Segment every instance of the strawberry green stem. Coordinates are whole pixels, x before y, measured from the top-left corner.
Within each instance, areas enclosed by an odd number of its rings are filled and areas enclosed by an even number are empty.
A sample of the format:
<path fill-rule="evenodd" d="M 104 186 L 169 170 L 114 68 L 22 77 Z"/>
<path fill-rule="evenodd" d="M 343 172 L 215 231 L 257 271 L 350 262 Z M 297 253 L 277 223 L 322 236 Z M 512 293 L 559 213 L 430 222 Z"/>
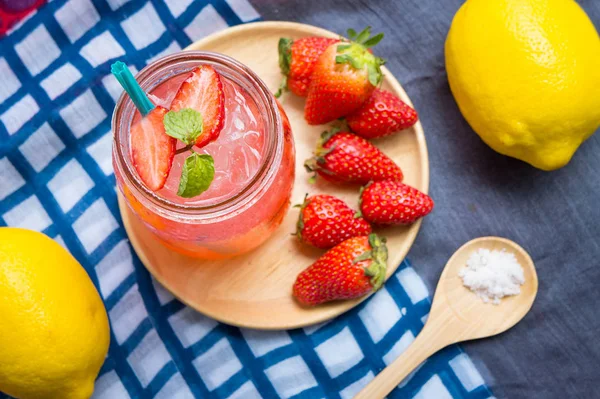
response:
<path fill-rule="evenodd" d="M 368 188 L 373 182 L 374 181 L 371 181 L 364 186 L 362 186 L 359 190 L 359 197 L 358 206 L 359 212 L 361 212 L 363 199 L 363 193 L 367 187 Z M 362 212 L 361 215 L 362 217 Z"/>
<path fill-rule="evenodd" d="M 321 172 L 331 174 L 327 169 L 322 169 L 320 165 L 324 165 L 326 161 L 325 156 L 331 152 L 335 148 L 325 148 L 324 146 L 334 135 L 340 131 L 340 127 L 334 126 L 329 131 L 325 131 L 321 134 L 320 138 L 317 142 L 317 145 L 314 153 L 314 157 L 310 158 L 305 161 L 304 166 L 307 172 L 310 173 L 316 172 L 318 170 L 323 170 Z M 309 180 L 310 183 L 314 183 L 316 180 L 316 173 L 314 173 Z"/>
<path fill-rule="evenodd" d="M 371 247 L 371 263 L 365 270 L 365 274 L 371 278 L 371 285 L 373 286 L 373 290 L 376 291 L 382 286 L 385 280 L 386 276 L 388 254 L 387 247 L 385 243 L 385 239 L 380 238 L 377 234 L 370 234 L 368 239 Z"/>
<path fill-rule="evenodd" d="M 368 49 L 379 43 L 383 37 L 381 33 L 371 37 L 371 28 L 367 27 L 363 31 L 357 34 L 353 29 L 348 30 L 348 35 L 351 40 L 351 43 L 342 43 L 337 46 L 337 54 L 335 60 L 337 64 L 342 64 L 346 63 L 351 65 L 354 69 L 361 70 L 367 68 L 369 82 L 374 86 L 378 86 L 382 81 L 383 76 L 380 67 L 386 62 L 381 58 L 374 56 Z"/>
<path fill-rule="evenodd" d="M 274 94 L 275 98 L 279 99 L 284 92 L 288 91 L 287 82 L 287 76 L 283 76 L 283 77 L 277 92 Z"/>
<path fill-rule="evenodd" d="M 303 210 L 308 206 L 309 202 L 307 199 L 309 194 L 307 193 L 306 192 L 303 203 L 295 205 L 295 207 L 298 207 L 300 211 L 299 214 L 298 220 L 296 226 L 296 232 L 292 235 L 296 235 L 301 241 L 302 239 L 302 230 L 304 229 Z"/>
<path fill-rule="evenodd" d="M 291 55 L 291 47 L 293 43 L 293 40 L 289 38 L 280 38 L 278 45 L 279 59 L 279 64 L 282 74 L 286 76 L 289 74 L 290 70 L 291 60 L 292 62 Z"/>
<path fill-rule="evenodd" d="M 293 40 L 289 38 L 280 38 L 278 45 L 279 59 L 279 64 L 281 72 L 283 75 L 282 81 L 277 92 L 273 95 L 278 99 L 282 94 L 288 90 L 287 80 L 290 70 L 290 66 L 292 61 L 291 54 L 291 47 L 293 43 Z"/>
<path fill-rule="evenodd" d="M 307 172 L 310 173 L 315 172 L 320 169 L 320 168 L 315 157 L 313 157 L 308 159 L 304 162 L 304 166 Z"/>
<path fill-rule="evenodd" d="M 330 130 L 322 132 L 322 133 L 319 140 L 317 144 L 317 148 L 321 148 L 336 134 L 341 131 L 341 127 L 336 126 L 332 126 Z"/>
<path fill-rule="evenodd" d="M 135 79 L 126 65 L 122 61 L 118 61 L 111 65 L 111 71 L 112 73 L 128 95 L 129 95 L 134 104 L 141 114 L 143 116 L 147 115 L 155 107 L 149 99 L 146 94 Z"/>
<path fill-rule="evenodd" d="M 320 168 L 317 162 L 317 159 L 313 157 L 308 159 L 304 162 L 304 167 L 307 172 L 312 174 L 309 178 L 309 183 L 314 184 L 316 181 L 316 171 Z"/>

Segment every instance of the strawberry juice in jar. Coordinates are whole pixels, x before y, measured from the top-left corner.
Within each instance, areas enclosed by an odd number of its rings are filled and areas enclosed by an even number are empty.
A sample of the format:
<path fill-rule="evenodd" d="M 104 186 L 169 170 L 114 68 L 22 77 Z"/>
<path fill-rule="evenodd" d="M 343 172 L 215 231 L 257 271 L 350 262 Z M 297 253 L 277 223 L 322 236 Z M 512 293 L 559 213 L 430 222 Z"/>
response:
<path fill-rule="evenodd" d="M 182 84 L 199 65 L 211 65 L 220 76 L 224 98 L 224 118 L 218 138 L 202 147 L 194 146 L 193 151 L 197 154 L 209 154 L 214 160 L 214 179 L 207 190 L 192 198 L 178 196 L 178 188 L 184 163 L 189 154 L 184 143 L 178 140 L 176 144 L 177 151 L 164 186 L 154 191 L 149 188 L 136 169 L 132 156 L 130 129 L 141 118 L 129 96 L 122 95 L 116 106 L 112 122 L 114 136 L 113 161 L 117 184 L 129 208 L 164 245 L 183 254 L 204 258 L 226 258 L 252 250 L 268 239 L 282 221 L 289 207 L 294 178 L 295 150 L 289 122 L 285 113 L 264 83 L 247 67 L 224 55 L 206 52 L 186 51 L 162 58 L 143 69 L 135 78 L 154 104 L 169 109 Z M 206 93 L 190 90 L 188 96 L 201 96 Z M 212 122 L 205 120 L 205 127 Z"/>

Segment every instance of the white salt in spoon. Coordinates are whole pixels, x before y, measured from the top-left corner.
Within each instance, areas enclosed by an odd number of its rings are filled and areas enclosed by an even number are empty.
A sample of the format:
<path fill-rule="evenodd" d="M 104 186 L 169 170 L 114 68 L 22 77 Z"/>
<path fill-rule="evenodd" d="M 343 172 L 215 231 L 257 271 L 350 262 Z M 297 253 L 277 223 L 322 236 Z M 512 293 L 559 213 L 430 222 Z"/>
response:
<path fill-rule="evenodd" d="M 354 399 L 370 399 L 383 398 L 390 392 L 409 374 L 434 353 L 451 344 L 463 341 L 484 338 L 499 334 L 511 328 L 525 316 L 532 306 L 538 290 L 538 279 L 533 261 L 525 250 L 512 241 L 497 237 L 483 237 L 470 241 L 457 250 L 446 264 L 437 287 L 428 319 L 422 331 L 406 351 L 380 373 L 357 395 Z M 483 302 L 477 295 L 464 286 L 458 273 L 466 264 L 467 260 L 473 252 L 481 248 L 500 251 L 504 249 L 514 254 L 518 262 L 523 268 L 525 279 L 520 295 L 503 297 L 498 305 Z"/>

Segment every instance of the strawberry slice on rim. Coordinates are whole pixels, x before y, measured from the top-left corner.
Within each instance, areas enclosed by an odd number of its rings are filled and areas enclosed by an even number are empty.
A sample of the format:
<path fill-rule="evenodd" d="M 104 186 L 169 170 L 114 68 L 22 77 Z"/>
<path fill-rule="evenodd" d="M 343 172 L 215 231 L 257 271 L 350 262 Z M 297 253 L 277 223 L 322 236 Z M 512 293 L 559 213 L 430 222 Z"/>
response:
<path fill-rule="evenodd" d="M 164 117 L 168 110 L 160 106 L 155 108 L 143 118 L 132 125 L 130 132 L 130 141 L 133 164 L 140 177 L 149 189 L 153 191 L 158 191 L 164 186 L 171 168 L 175 153 L 176 147 L 176 139 L 171 137 L 166 134 L 163 122 Z"/>
<path fill-rule="evenodd" d="M 223 127 L 225 118 L 224 103 L 225 103 L 223 85 L 220 76 L 212 66 L 208 65 L 202 65 L 192 70 L 189 77 L 183 82 L 172 102 L 171 107 L 171 111 L 178 111 L 182 109 L 189 108 L 196 110 L 202 115 L 203 121 L 203 131 L 196 141 L 196 146 L 202 147 L 217 139 Z"/>

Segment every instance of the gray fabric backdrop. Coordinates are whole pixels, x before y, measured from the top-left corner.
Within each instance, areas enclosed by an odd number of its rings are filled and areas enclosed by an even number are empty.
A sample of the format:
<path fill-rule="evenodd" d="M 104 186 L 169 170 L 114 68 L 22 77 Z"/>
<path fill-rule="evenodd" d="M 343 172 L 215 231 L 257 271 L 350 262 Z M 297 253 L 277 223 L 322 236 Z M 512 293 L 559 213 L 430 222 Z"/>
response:
<path fill-rule="evenodd" d="M 551 173 L 536 170 L 526 164 L 495 153 L 482 142 L 462 117 L 450 92 L 445 71 L 443 46 L 453 15 L 464 1 L 458 0 L 337 0 L 251 0 L 265 20 L 287 20 L 312 24 L 341 33 L 349 27 L 360 28 L 371 24 L 375 32 L 384 31 L 386 36 L 377 53 L 388 60 L 387 66 L 405 88 L 419 113 L 427 137 L 431 169 L 430 193 L 436 202 L 436 209 L 426 220 L 409 256 L 418 272 L 425 277 L 432 292 L 448 257 L 463 243 L 478 236 L 497 235 L 513 239 L 530 252 L 536 264 L 540 281 L 539 295 L 530 314 L 512 330 L 498 337 L 469 343 L 464 346 L 485 375 L 496 396 L 500 398 L 600 398 L 597 387 L 600 382 L 600 302 L 598 298 L 600 279 L 600 209 L 597 202 L 600 197 L 600 133 L 593 136 L 580 149 L 567 167 Z M 600 29 L 600 0 L 581 0 L 580 4 L 589 14 L 596 27 Z M 600 87 L 590 87 L 589 96 L 600 96 Z"/>

